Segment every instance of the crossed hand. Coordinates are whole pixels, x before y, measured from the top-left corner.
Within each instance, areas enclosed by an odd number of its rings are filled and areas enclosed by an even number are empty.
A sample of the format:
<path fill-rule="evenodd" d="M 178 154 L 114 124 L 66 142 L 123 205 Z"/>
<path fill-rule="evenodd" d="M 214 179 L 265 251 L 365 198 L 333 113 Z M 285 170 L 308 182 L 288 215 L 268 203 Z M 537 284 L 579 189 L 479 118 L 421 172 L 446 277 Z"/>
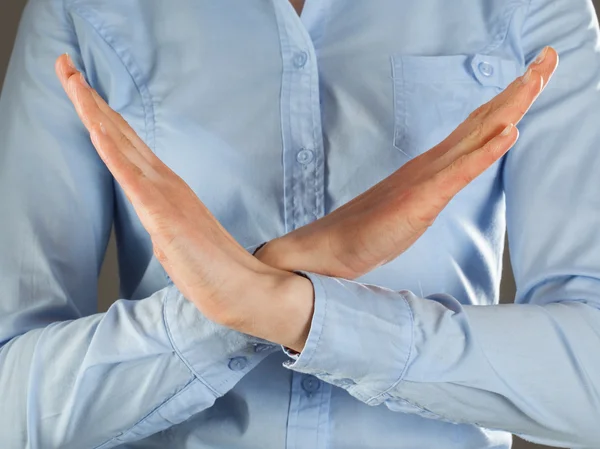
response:
<path fill-rule="evenodd" d="M 348 203 L 322 218 L 268 243 L 254 257 L 238 244 L 220 224 L 186 183 L 156 156 L 121 116 L 111 109 L 76 69 L 67 54 L 60 56 L 56 63 L 57 75 L 86 128 L 99 155 L 123 189 L 152 240 L 155 255 L 180 291 L 190 301 L 208 318 L 225 326 L 301 351 L 307 338 L 313 307 L 313 290 L 309 280 L 292 272 L 299 270 L 352 279 L 370 271 L 400 255 L 420 237 L 457 193 L 507 152 L 518 139 L 517 124 L 547 84 L 558 63 L 558 54 L 547 46 L 525 73 L 489 102 L 477 109 L 443 141 L 428 151 L 411 160 L 391 175 Z"/>

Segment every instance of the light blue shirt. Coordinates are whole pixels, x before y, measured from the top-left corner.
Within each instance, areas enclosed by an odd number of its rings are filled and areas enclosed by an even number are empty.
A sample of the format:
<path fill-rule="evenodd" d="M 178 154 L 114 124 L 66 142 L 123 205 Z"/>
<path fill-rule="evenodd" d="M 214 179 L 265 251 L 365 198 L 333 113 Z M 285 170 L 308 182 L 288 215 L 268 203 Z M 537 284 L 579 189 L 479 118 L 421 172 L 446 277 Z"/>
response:
<path fill-rule="evenodd" d="M 600 435 L 600 39 L 593 8 L 589 0 L 426 1 L 392 0 L 308 0 L 300 18 L 286 0 L 31 0 L 24 14 L 0 103 L 0 444 L 1 448 L 110 448 L 402 449 L 509 448 L 512 432 L 538 442 L 579 448 L 597 446 Z M 507 86 L 545 45 L 555 46 L 562 61 L 551 82 L 521 124 L 518 145 L 456 197 L 427 232 L 404 255 L 354 282 L 308 273 L 315 290 L 315 310 L 306 347 L 296 361 L 281 348 L 212 324 L 181 296 L 153 255 L 151 242 L 126 197 L 96 153 L 54 73 L 54 60 L 68 51 L 91 83 L 132 125 L 152 150 L 187 182 L 231 234 L 247 249 L 304 225 L 342 205 L 440 141 L 474 109 Z M 117 231 L 121 281 L 120 299 L 105 313 L 96 313 L 98 276 L 113 221 Z M 498 305 L 504 230 L 508 232 L 517 291 L 514 305 Z"/>

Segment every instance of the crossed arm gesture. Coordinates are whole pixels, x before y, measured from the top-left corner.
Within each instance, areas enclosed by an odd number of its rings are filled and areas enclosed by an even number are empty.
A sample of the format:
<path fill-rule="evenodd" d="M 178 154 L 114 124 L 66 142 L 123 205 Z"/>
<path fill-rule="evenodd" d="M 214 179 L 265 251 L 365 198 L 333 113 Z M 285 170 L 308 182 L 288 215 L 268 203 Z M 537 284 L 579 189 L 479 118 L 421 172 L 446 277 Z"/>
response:
<path fill-rule="evenodd" d="M 420 237 L 457 193 L 507 152 L 518 139 L 517 124 L 548 82 L 559 61 L 555 50 L 547 46 L 525 73 L 489 102 L 481 106 L 441 143 L 407 163 L 394 173 L 334 212 L 314 222 L 268 243 L 253 257 L 232 238 L 184 181 L 158 159 L 121 116 L 110 108 L 75 68 L 66 54 L 56 61 L 57 75 L 87 129 L 98 153 L 127 195 L 152 240 L 155 255 L 180 291 L 208 318 L 227 327 L 301 351 L 308 335 L 313 307 L 313 291 L 310 280 L 293 272 L 301 270 L 350 279 L 360 276 L 400 255 Z"/>

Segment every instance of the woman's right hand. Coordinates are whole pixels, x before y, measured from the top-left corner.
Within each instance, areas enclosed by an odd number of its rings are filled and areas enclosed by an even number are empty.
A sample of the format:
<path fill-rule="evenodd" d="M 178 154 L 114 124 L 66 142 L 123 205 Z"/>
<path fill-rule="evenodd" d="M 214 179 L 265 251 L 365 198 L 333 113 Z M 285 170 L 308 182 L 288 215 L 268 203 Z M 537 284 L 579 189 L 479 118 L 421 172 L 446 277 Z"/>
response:
<path fill-rule="evenodd" d="M 323 218 L 269 242 L 257 252 L 256 257 L 268 265 L 289 271 L 301 270 L 349 279 L 354 279 L 395 258 L 411 246 L 434 221 L 452 198 L 463 188 L 505 154 L 517 140 L 518 132 L 515 127 L 547 84 L 558 64 L 558 55 L 552 47 L 546 47 L 523 76 L 518 78 L 496 97 L 476 110 L 443 141 L 430 150 L 411 160 L 394 173 L 365 192 Z"/>

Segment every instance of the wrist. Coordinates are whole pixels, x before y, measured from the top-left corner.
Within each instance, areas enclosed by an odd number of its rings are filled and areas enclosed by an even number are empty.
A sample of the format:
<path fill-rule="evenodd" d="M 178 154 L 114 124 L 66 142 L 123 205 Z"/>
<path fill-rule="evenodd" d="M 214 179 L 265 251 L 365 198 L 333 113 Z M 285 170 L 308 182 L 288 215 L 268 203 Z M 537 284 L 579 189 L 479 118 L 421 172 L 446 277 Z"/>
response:
<path fill-rule="evenodd" d="M 278 343 L 297 352 L 302 351 L 308 338 L 314 311 L 315 294 L 312 282 L 306 276 L 296 273 L 292 273 L 288 283 L 282 291 L 283 303 L 286 305 L 282 315 L 284 327 L 283 325 L 282 340 Z"/>
<path fill-rule="evenodd" d="M 262 296 L 261 306 L 253 312 L 257 317 L 255 322 L 257 326 L 255 336 L 265 339 L 292 349 L 301 353 L 308 336 L 312 319 L 314 302 L 314 292 L 312 284 L 308 278 L 295 273 L 281 271 L 266 279 L 264 286 Z"/>
<path fill-rule="evenodd" d="M 271 240 L 263 244 L 254 252 L 254 256 L 263 263 L 269 266 L 283 270 L 291 271 L 288 266 L 287 256 L 293 252 L 289 247 L 288 243 L 290 239 L 288 235 Z"/>

